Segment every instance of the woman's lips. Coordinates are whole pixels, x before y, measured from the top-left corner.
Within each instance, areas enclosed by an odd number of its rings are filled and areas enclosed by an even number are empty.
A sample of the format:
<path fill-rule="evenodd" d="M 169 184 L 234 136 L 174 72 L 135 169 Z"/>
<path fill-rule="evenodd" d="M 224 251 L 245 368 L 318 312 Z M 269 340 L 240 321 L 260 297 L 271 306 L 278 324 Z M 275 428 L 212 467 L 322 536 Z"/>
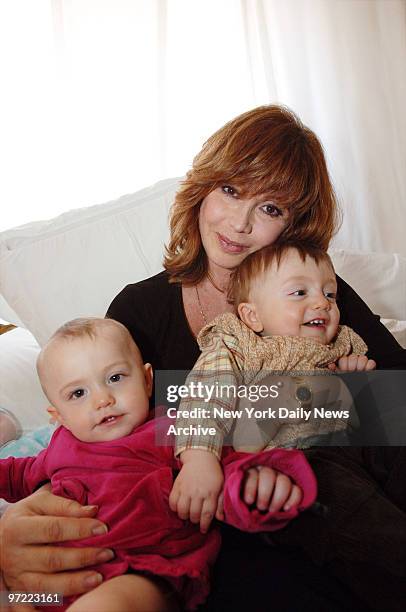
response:
<path fill-rule="evenodd" d="M 221 247 L 225 252 L 230 253 L 240 253 L 246 250 L 248 246 L 235 242 L 231 241 L 225 236 L 217 232 L 218 241 Z"/>

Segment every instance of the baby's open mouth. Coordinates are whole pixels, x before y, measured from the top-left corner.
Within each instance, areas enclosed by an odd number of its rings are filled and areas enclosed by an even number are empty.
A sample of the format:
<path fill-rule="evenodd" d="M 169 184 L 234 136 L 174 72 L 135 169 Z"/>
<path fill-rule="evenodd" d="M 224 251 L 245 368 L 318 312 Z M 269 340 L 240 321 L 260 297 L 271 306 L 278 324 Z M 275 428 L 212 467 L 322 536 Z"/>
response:
<path fill-rule="evenodd" d="M 100 421 L 99 425 L 103 424 L 112 423 L 116 422 L 122 415 L 110 415 L 105 417 Z"/>
<path fill-rule="evenodd" d="M 313 319 L 305 323 L 304 324 L 304 325 L 309 326 L 313 326 L 317 327 L 324 326 L 326 322 L 324 319 L 320 319 L 316 318 L 317 319 Z"/>

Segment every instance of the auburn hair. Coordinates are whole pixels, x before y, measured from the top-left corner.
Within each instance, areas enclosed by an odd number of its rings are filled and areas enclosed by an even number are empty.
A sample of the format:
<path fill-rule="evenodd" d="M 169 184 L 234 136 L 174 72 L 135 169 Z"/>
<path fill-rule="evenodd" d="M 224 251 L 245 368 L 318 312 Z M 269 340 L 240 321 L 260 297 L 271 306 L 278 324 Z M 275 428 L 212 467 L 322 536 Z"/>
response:
<path fill-rule="evenodd" d="M 270 105 L 256 108 L 240 115 L 223 126 L 207 140 L 193 162 L 192 166 L 176 195 L 170 218 L 170 240 L 166 248 L 164 266 L 169 273 L 171 282 L 181 282 L 187 285 L 194 285 L 203 279 L 207 272 L 207 259 L 201 240 L 199 228 L 199 210 L 203 199 L 219 186 L 229 184 L 237 189 L 240 197 L 267 197 L 274 203 L 290 210 L 288 225 L 283 232 L 283 238 L 307 241 L 326 251 L 339 219 L 337 200 L 330 180 L 321 143 L 313 132 L 290 110 L 284 106 Z"/>
<path fill-rule="evenodd" d="M 290 249 L 295 249 L 304 263 L 308 256 L 317 263 L 324 262 L 328 264 L 334 273 L 334 267 L 330 257 L 326 251 L 312 244 L 295 240 L 285 240 L 280 242 L 276 242 L 249 255 L 245 258 L 231 275 L 228 290 L 228 300 L 237 307 L 240 303 L 249 301 L 250 289 L 253 283 L 259 278 L 274 264 L 278 267 Z"/>

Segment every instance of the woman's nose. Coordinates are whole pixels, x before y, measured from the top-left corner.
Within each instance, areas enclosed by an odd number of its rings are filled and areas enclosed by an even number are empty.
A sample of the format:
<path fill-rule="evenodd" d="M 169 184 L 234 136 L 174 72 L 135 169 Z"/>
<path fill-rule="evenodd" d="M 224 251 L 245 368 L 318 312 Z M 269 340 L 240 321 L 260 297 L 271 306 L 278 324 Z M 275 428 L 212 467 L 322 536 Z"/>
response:
<path fill-rule="evenodd" d="M 235 232 L 240 233 L 250 233 L 252 229 L 251 216 L 251 211 L 248 207 L 241 204 L 241 203 L 237 203 L 231 215 L 230 220 L 230 225 Z"/>

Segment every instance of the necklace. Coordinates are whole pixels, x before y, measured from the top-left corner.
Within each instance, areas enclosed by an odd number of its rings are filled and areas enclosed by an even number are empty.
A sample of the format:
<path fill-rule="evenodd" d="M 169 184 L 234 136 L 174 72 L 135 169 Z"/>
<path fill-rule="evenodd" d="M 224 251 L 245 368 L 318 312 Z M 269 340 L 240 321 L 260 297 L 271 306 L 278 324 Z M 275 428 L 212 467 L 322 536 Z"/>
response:
<path fill-rule="evenodd" d="M 218 287 L 218 286 L 214 281 L 210 273 L 211 272 L 207 272 L 207 277 L 212 286 L 218 291 L 223 294 L 225 293 L 225 290 Z"/>
<path fill-rule="evenodd" d="M 205 325 L 209 324 L 208 323 L 208 320 L 206 315 L 202 306 L 197 285 L 195 285 L 195 289 L 199 307 L 201 315 Z"/>

